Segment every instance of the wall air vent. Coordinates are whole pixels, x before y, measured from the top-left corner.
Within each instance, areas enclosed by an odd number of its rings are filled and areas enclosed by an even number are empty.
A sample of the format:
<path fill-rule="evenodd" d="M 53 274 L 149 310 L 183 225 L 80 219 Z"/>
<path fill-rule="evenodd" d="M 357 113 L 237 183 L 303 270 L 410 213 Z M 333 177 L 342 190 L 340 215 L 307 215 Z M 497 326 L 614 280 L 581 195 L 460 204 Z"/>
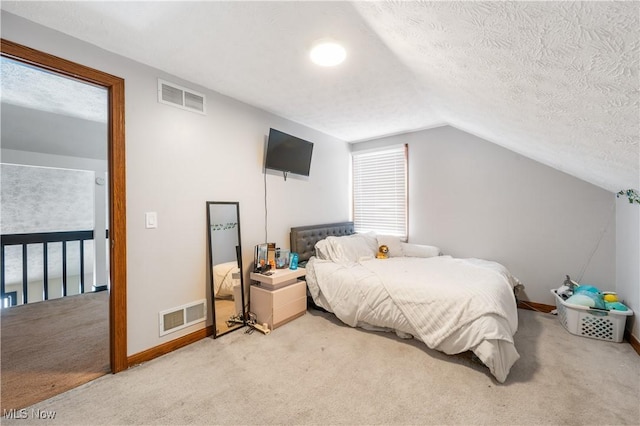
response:
<path fill-rule="evenodd" d="M 158 80 L 158 102 L 168 105 L 195 112 L 206 114 L 206 100 L 204 95 L 187 88 L 159 79 Z"/>
<path fill-rule="evenodd" d="M 206 304 L 206 300 L 201 300 L 196 302 L 195 302 L 160 312 L 159 315 L 159 335 L 163 336 L 167 334 L 187 327 L 196 323 L 205 321 L 207 313 Z"/>

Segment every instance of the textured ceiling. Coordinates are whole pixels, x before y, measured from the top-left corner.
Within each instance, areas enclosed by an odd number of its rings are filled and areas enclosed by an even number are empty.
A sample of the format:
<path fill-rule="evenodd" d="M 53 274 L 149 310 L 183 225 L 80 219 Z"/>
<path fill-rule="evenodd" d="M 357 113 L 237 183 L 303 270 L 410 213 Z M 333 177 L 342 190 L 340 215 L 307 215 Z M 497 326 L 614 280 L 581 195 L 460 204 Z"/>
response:
<path fill-rule="evenodd" d="M 88 120 L 107 123 L 108 114 L 107 108 L 108 102 L 108 96 L 107 89 L 84 83 L 74 79 L 49 72 L 3 57 L 0 61 L 1 76 L 0 89 L 2 103 L 54 113 L 76 117 Z"/>
<path fill-rule="evenodd" d="M 26 64 L 3 57 L 0 60 L 0 97 L 2 111 L 0 125 L 2 132 L 2 148 L 105 160 L 107 156 L 106 144 L 108 137 L 107 121 L 108 115 L 108 94 L 106 89 L 36 68 Z"/>
<path fill-rule="evenodd" d="M 39 23 L 347 141 L 354 141 L 449 124 L 612 191 L 640 187 L 640 105 L 639 100 L 640 2 L 178 2 L 1 2 L 2 9 Z M 346 63 L 333 69 L 314 67 L 307 59 L 308 49 L 315 40 L 328 36 L 343 41 L 349 53 Z"/>

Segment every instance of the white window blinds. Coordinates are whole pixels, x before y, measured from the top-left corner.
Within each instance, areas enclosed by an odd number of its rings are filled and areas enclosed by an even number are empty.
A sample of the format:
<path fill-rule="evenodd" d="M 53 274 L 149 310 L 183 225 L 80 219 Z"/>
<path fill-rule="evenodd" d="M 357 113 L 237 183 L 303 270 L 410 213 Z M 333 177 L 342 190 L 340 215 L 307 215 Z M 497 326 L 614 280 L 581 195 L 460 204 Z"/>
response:
<path fill-rule="evenodd" d="M 356 232 L 365 232 L 374 231 L 380 234 L 396 235 L 406 240 L 407 236 L 407 146 L 403 145 L 374 151 L 358 152 L 352 153 L 353 195 L 353 213 L 354 225 Z"/>

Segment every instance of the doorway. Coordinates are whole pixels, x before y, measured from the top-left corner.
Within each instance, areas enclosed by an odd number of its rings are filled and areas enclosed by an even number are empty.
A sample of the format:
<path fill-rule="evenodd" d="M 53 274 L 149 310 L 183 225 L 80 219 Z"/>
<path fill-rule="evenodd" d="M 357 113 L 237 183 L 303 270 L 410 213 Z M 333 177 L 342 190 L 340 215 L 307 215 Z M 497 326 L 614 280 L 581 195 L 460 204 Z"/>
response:
<path fill-rule="evenodd" d="M 107 150 L 108 226 L 109 233 L 108 264 L 109 332 L 109 356 L 111 373 L 116 373 L 128 368 L 127 354 L 126 277 L 126 233 L 125 158 L 124 101 L 124 80 L 106 73 L 2 39 L 0 43 L 1 56 L 35 67 L 82 81 L 106 89 L 108 94 Z"/>

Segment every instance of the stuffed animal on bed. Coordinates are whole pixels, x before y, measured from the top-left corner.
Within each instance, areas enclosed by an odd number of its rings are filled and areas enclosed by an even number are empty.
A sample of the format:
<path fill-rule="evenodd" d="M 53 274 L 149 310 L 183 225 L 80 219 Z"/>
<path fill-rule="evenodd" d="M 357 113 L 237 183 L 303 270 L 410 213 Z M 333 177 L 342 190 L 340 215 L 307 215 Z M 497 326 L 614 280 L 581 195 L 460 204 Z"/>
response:
<path fill-rule="evenodd" d="M 386 259 L 390 256 L 388 255 L 389 249 L 387 245 L 381 245 L 380 247 L 379 245 L 379 250 L 376 256 L 377 259 Z"/>

